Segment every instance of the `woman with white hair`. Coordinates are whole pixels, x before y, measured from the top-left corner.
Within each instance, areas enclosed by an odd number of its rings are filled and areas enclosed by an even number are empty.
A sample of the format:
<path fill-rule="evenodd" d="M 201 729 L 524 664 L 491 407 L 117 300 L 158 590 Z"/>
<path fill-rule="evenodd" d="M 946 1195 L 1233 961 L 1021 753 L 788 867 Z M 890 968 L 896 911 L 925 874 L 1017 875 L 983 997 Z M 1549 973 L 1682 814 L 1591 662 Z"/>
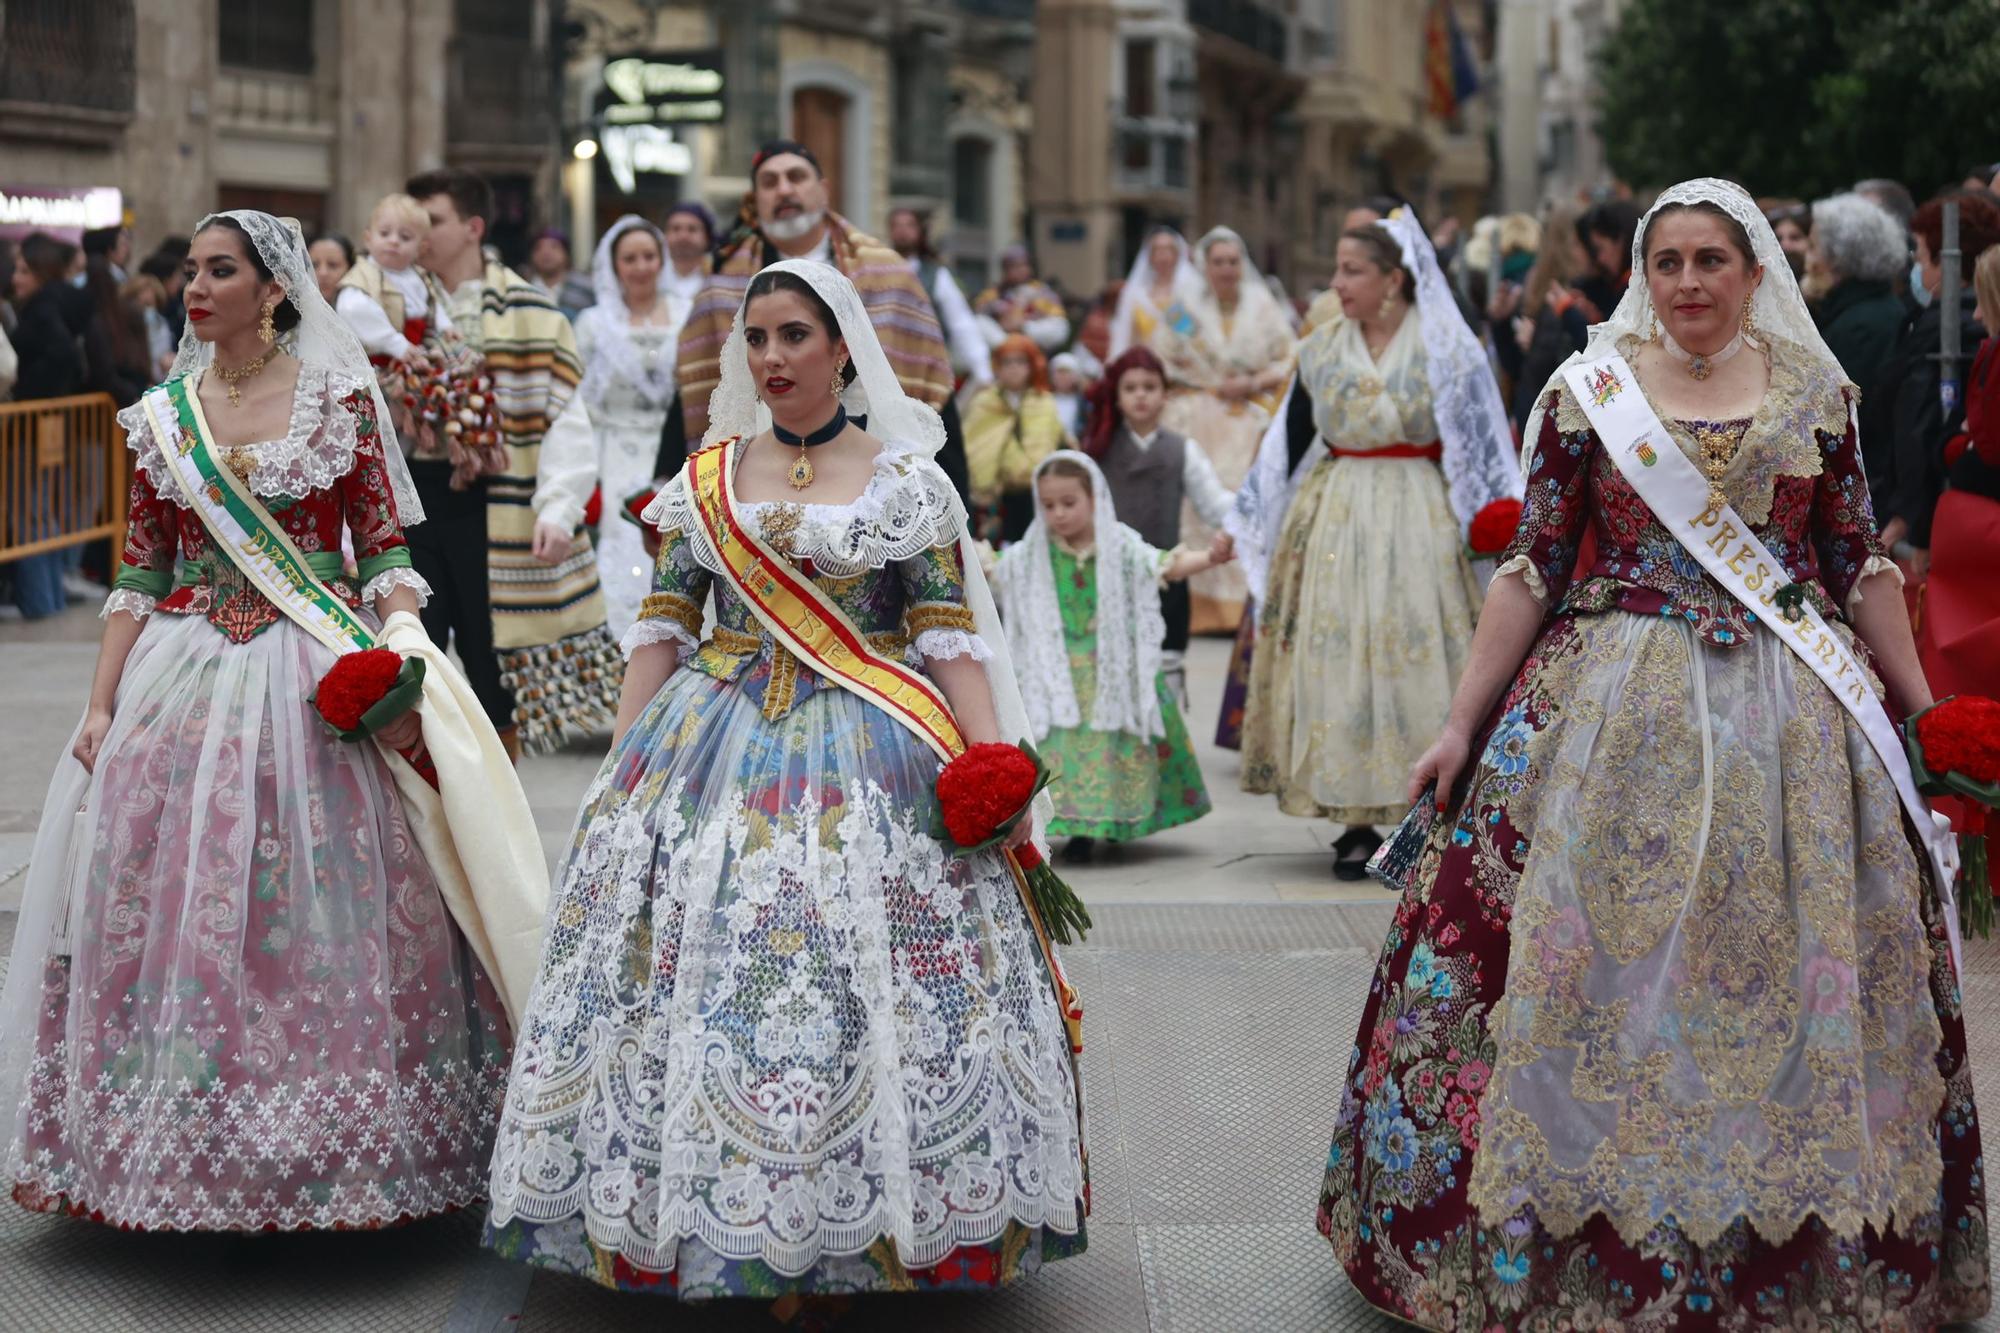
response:
<path fill-rule="evenodd" d="M 1843 193 L 1813 204 L 1803 289 L 1813 303 L 1815 323 L 1848 378 L 1867 394 L 1894 346 L 1905 312 L 1894 290 L 1894 278 L 1908 267 L 1909 243 L 1906 231 L 1884 208 L 1857 193 Z"/>

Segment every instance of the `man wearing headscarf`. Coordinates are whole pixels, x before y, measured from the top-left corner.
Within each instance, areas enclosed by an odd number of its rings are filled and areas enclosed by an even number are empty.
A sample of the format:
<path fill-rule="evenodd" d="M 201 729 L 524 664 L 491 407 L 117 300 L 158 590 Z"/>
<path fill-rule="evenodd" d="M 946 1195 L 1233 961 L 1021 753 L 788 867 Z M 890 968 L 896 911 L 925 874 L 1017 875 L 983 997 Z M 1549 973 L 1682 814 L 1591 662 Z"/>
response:
<path fill-rule="evenodd" d="M 792 140 L 775 140 L 761 147 L 751 162 L 752 189 L 745 202 L 745 224 L 717 255 L 714 270 L 684 324 L 678 352 L 679 398 L 663 429 L 657 470 L 662 477 L 678 473 L 687 453 L 699 447 L 709 425 L 709 401 L 721 378 L 720 355 L 751 279 L 767 265 L 785 258 L 816 260 L 836 268 L 855 285 L 904 393 L 940 411 L 949 437 L 937 460 L 963 496 L 965 485 L 963 441 L 952 396 L 954 386 L 948 354 L 931 303 L 904 258 L 830 209 L 827 181 L 813 150 Z"/>
<path fill-rule="evenodd" d="M 995 347 L 1008 336 L 1018 333 L 1028 337 L 1047 354 L 1061 348 L 1069 340 L 1070 326 L 1061 298 L 1045 283 L 1036 278 L 1028 249 L 1016 244 L 1001 252 L 1001 282 L 980 292 L 973 305 L 988 345 Z"/>

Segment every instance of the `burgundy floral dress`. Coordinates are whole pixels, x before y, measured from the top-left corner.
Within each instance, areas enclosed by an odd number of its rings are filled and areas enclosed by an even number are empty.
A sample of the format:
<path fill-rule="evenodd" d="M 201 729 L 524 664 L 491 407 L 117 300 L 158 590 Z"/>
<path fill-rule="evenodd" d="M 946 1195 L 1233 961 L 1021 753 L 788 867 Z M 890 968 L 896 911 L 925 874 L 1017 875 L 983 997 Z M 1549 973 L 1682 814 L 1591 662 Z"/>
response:
<path fill-rule="evenodd" d="M 240 1231 L 381 1226 L 481 1201 L 506 1073 L 508 1033 L 501 1003 L 446 909 L 377 746 L 338 741 L 308 702 L 334 655 L 246 582 L 187 507 L 143 417 L 143 404 L 123 416 L 136 459 L 124 561 L 105 611 L 144 621 L 122 675 L 110 730 L 92 774 L 65 754 L 36 845 L 11 971 L 41 984 L 10 989 L 0 1057 L 6 1180 L 19 1204 L 139 1229 Z M 332 588 L 372 620 L 368 604 L 393 586 L 425 590 L 410 568 L 369 397 L 361 382 L 303 367 L 286 439 L 221 451 Z M 359 575 L 343 575 L 342 527 L 351 532 Z"/>
<path fill-rule="evenodd" d="M 1922 1328 L 1981 1315 L 1989 1301 L 1983 1164 L 1959 1001 L 1932 879 L 1885 770 L 1857 725 L 1811 671 L 1705 574 L 1624 480 L 1567 391 L 1557 390 L 1535 445 L 1524 519 L 1504 565 L 1552 609 L 1524 664 L 1476 739 L 1462 803 L 1434 824 L 1383 948 L 1343 1091 L 1317 1222 L 1362 1295 L 1382 1310 L 1434 1329 Z M 1692 458 L 1704 436 L 1737 442 L 1724 485 L 1731 501 L 1832 624 L 1882 559 L 1840 379 L 1782 342 L 1772 349 L 1772 389 L 1753 420 L 1667 423 Z M 1586 528 L 1596 556 L 1576 569 Z"/>

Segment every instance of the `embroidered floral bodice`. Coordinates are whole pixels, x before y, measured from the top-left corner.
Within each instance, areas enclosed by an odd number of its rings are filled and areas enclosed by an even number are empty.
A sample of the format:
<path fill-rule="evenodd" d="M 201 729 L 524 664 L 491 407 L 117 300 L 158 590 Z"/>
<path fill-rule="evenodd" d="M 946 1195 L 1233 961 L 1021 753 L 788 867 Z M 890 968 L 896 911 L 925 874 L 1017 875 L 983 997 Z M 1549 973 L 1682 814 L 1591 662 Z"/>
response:
<path fill-rule="evenodd" d="M 230 466 L 232 453 L 241 458 L 239 474 L 330 589 L 356 607 L 394 587 L 407 586 L 426 596 L 429 589 L 413 571 L 384 463 L 382 442 L 366 383 L 320 367 L 300 368 L 287 435 L 282 439 L 215 451 L 219 465 Z M 142 618 L 153 611 L 203 616 L 229 639 L 244 643 L 283 617 L 214 546 L 162 456 L 143 401 L 118 414 L 135 457 L 125 548 L 106 614 L 122 611 Z M 342 569 L 342 527 L 351 533 L 359 578 L 349 579 Z"/>
<path fill-rule="evenodd" d="M 771 546 L 788 557 L 867 637 L 878 653 L 916 663 L 966 656 L 982 661 L 990 655 L 965 600 L 965 572 L 957 544 L 962 518 L 952 486 L 934 464 L 884 450 L 862 494 L 846 505 L 738 501 L 738 512 Z M 684 648 L 681 665 L 712 677 L 736 682 L 760 703 L 767 718 L 781 718 L 816 690 L 838 688 L 774 641 L 731 585 L 696 513 L 684 472 L 664 493 L 661 548 L 655 564 L 653 588 L 624 644 L 628 653 L 645 644 L 674 641 Z M 703 637 L 704 603 L 713 591 L 717 620 Z"/>
<path fill-rule="evenodd" d="M 1300 346 L 1299 378 L 1312 397 L 1314 422 L 1324 440 L 1343 449 L 1374 449 L 1398 443 L 1424 445 L 1438 439 L 1418 312 L 1412 307 L 1377 359 L 1370 355 L 1358 323 L 1342 319 Z"/>
<path fill-rule="evenodd" d="M 1727 645 L 1744 641 L 1757 617 L 1712 580 L 1623 477 L 1566 386 L 1553 390 L 1529 471 L 1523 517 L 1499 573 L 1521 572 L 1537 598 L 1564 611 L 1590 613 L 1614 608 L 1685 618 L 1710 644 Z M 1700 436 L 1733 435 L 1737 448 L 1724 476 L 1724 493 L 1824 617 L 1835 620 L 1853 603 L 1861 579 L 1893 566 L 1880 547 L 1845 391 L 1835 374 L 1816 369 L 1788 343 L 1771 348 L 1769 389 L 1753 418 L 1722 422 L 1667 420 L 1665 424 L 1684 454 L 1700 465 Z M 1595 554 L 1588 568 L 1578 571 L 1579 551 L 1586 526 L 1594 536 Z M 1638 347 L 1629 339 L 1621 350 L 1630 359 Z"/>

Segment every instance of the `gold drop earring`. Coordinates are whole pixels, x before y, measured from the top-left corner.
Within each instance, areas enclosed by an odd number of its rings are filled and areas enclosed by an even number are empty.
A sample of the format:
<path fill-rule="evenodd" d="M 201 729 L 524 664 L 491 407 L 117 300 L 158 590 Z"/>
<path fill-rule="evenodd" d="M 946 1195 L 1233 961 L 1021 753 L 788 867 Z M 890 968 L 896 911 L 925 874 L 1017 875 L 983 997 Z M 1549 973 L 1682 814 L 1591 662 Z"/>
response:
<path fill-rule="evenodd" d="M 830 383 L 830 394 L 837 402 L 843 397 L 845 388 L 844 365 L 837 365 L 832 375 Z"/>
<path fill-rule="evenodd" d="M 1756 332 L 1753 315 L 1754 289 L 1752 293 L 1746 294 L 1743 305 L 1741 327 L 1741 332 L 1746 338 L 1753 337 Z"/>
<path fill-rule="evenodd" d="M 274 320 L 275 303 L 268 303 L 263 306 L 257 334 L 262 342 L 268 344 L 274 343 L 277 336 Z"/>

